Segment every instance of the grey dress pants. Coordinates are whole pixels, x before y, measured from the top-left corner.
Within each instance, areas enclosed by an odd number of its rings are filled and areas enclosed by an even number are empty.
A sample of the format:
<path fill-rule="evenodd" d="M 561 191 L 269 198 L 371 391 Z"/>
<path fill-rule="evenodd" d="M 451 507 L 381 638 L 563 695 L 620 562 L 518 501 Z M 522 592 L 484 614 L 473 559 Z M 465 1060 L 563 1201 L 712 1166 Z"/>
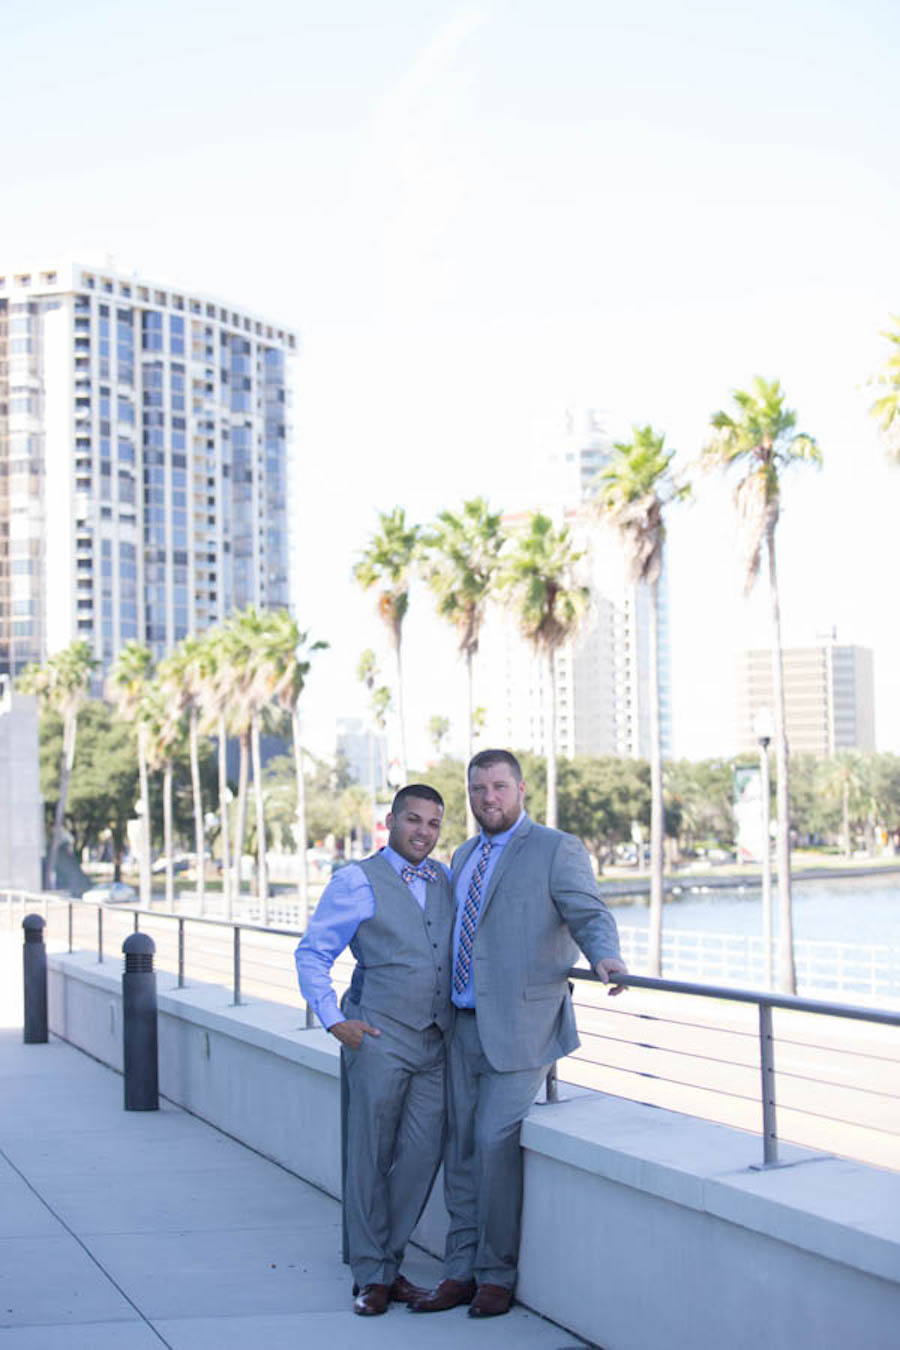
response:
<path fill-rule="evenodd" d="M 341 1049 L 347 1087 L 346 1170 L 344 1181 L 344 1212 L 347 1255 L 356 1281 L 361 1287 L 371 1283 L 392 1284 L 398 1274 L 406 1243 L 426 1204 L 440 1163 L 445 1133 L 445 1060 L 444 1035 L 435 1025 L 419 1032 L 365 1006 L 344 1005 L 345 1016 L 368 1022 L 382 1032 L 378 1038 L 366 1035 L 359 1050 Z"/>
<path fill-rule="evenodd" d="M 521 1123 L 534 1101 L 546 1075 L 547 1066 L 512 1072 L 496 1072 L 484 1056 L 474 1013 L 458 1010 L 448 1052 L 448 1139 L 444 1162 L 445 1201 L 450 1217 L 445 1254 L 445 1276 L 462 1282 L 472 1279 L 513 1289 L 516 1281 L 522 1204 L 523 1164 L 519 1138 Z"/>

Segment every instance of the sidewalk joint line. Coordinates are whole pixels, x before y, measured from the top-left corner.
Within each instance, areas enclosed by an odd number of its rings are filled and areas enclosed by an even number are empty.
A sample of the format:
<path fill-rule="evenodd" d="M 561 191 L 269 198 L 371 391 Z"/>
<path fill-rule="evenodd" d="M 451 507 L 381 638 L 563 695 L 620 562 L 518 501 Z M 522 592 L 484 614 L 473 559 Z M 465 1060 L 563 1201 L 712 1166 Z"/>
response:
<path fill-rule="evenodd" d="M 0 1156 L 25 1184 L 35 1197 L 81 1248 L 98 1269 L 120 1294 L 167 1350 L 174 1349 L 138 1306 L 106 1269 L 86 1244 L 60 1216 L 19 1167 L 15 1164 L 2 1147 L 0 1147 Z"/>

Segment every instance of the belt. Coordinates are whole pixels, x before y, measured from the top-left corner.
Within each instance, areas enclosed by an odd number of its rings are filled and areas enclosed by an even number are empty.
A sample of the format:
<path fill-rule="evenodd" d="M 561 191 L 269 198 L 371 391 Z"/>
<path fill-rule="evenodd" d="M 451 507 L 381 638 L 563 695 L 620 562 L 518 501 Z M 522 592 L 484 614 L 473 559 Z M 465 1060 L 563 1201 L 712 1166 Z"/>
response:
<path fill-rule="evenodd" d="M 458 1015 L 463 1014 L 474 1016 L 476 1015 L 476 1008 L 460 1007 L 454 1004 L 455 1010 Z"/>

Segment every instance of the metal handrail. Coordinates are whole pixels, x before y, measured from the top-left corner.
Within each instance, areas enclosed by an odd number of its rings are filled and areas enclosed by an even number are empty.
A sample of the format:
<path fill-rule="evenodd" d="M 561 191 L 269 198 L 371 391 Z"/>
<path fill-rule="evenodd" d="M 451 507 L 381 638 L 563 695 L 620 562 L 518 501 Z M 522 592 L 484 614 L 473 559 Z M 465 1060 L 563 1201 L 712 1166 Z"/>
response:
<path fill-rule="evenodd" d="M 628 974 L 623 974 L 614 981 L 621 986 L 757 1006 L 761 1109 L 762 1115 L 763 1167 L 778 1166 L 777 1104 L 775 1090 L 774 1033 L 771 1014 L 776 1009 L 900 1027 L 900 1013 L 762 991 Z M 28 903 L 41 903 L 47 918 L 51 904 L 65 904 L 68 909 L 68 949 L 73 951 L 75 910 L 88 905 L 97 909 L 97 963 L 103 962 L 103 914 L 133 914 L 134 932 L 139 930 L 141 916 L 177 924 L 177 987 L 184 987 L 186 954 L 185 923 L 232 930 L 232 993 L 235 1006 L 242 1005 L 242 933 L 259 933 L 275 937 L 301 938 L 302 929 L 280 928 L 234 919 L 179 914 L 135 905 L 112 904 L 93 900 L 83 901 L 50 894 L 0 890 L 0 896 L 9 896 L 10 911 L 14 894 L 20 900 L 23 916 Z M 604 984 L 591 969 L 573 966 L 568 978 L 590 984 Z M 558 1101 L 557 1067 L 554 1063 L 547 1074 L 546 1097 L 548 1102 Z M 306 1028 L 316 1026 L 315 1015 L 306 1003 Z"/>
<path fill-rule="evenodd" d="M 773 1008 L 900 1027 L 900 1013 L 895 1013 L 786 995 L 628 974 L 614 977 L 616 985 L 754 1005 L 758 1007 L 763 1149 L 763 1167 L 778 1165 L 777 1109 L 775 1091 L 774 1038 L 772 1019 Z M 575 966 L 569 973 L 569 978 L 592 983 L 605 984 L 594 971 Z M 548 1101 L 557 1100 L 556 1075 L 551 1070 L 547 1082 Z"/>

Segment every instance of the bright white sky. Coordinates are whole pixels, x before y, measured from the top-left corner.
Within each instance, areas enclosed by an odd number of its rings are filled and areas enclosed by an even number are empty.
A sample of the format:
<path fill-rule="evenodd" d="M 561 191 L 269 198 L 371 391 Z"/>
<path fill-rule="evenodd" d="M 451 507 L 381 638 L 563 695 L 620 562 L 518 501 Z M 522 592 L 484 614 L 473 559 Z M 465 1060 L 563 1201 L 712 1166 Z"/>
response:
<path fill-rule="evenodd" d="M 900 470 L 888 466 L 866 411 L 890 313 L 900 311 L 899 8 L 892 0 L 630 0 L 489 0 L 471 7 L 438 0 L 264 0 L 246 2 L 2 0 L 2 252 L 8 262 L 69 255 L 206 291 L 282 318 L 303 336 L 296 391 L 296 606 L 301 622 L 333 645 L 311 677 L 305 720 L 313 743 L 331 743 L 334 715 L 364 712 L 354 667 L 363 646 L 384 646 L 370 600 L 349 579 L 353 559 L 376 523 L 375 512 L 402 503 L 415 520 L 481 492 L 498 508 L 529 507 L 530 464 L 571 405 L 608 409 L 616 427 L 650 421 L 687 459 L 703 444 L 710 413 L 756 373 L 781 377 L 802 428 L 819 438 L 826 465 L 787 484 L 779 539 L 785 643 L 805 643 L 823 626 L 875 650 L 878 749 L 900 752 L 900 632 L 893 604 Z M 674 752 L 695 757 L 734 751 L 734 653 L 766 639 L 764 597 L 741 600 L 730 489 L 704 480 L 694 506 L 670 518 Z M 462 676 L 451 637 L 431 619 L 429 595 L 416 591 L 406 631 L 411 760 L 425 759 L 428 716 L 446 712 L 462 739 Z"/>

